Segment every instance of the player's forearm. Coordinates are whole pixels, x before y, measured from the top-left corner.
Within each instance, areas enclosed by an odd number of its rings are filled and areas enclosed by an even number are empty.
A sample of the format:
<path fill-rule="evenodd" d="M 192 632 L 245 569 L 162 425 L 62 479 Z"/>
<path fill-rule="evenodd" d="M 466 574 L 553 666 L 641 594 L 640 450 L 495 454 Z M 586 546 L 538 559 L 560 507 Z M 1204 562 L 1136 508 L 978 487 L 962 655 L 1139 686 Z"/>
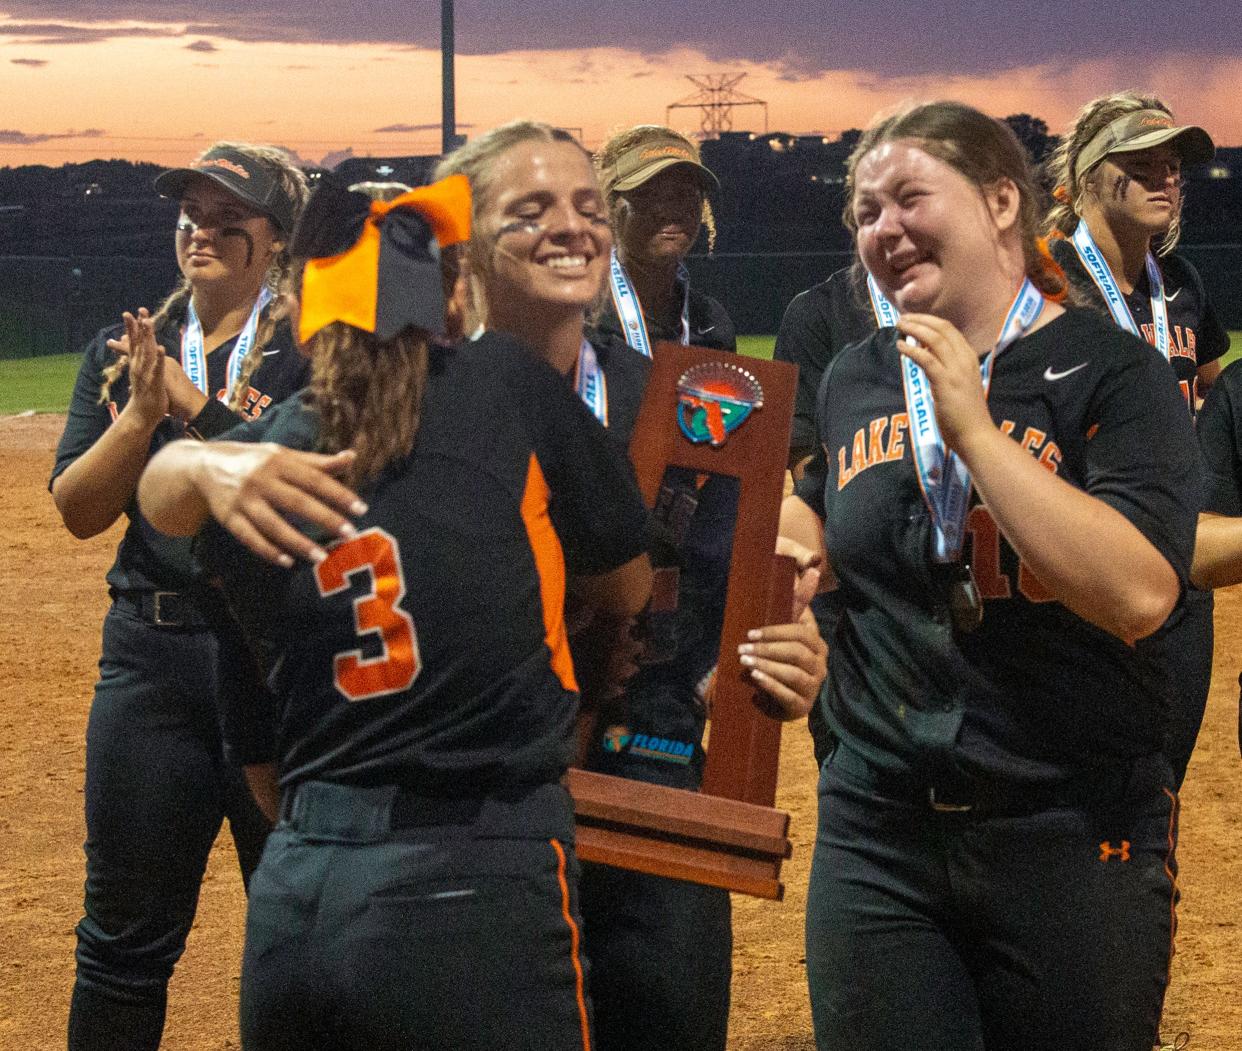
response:
<path fill-rule="evenodd" d="M 209 506 L 198 483 L 205 460 L 215 451 L 213 447 L 199 442 L 186 440 L 172 443 L 164 448 L 151 460 L 138 485 L 138 502 L 143 514 L 154 527 L 167 535 L 190 536 L 198 532 L 209 515 Z"/>
<path fill-rule="evenodd" d="M 1175 606 L 1180 589 L 1176 573 L 1164 557 L 1130 521 L 1106 503 L 1067 483 L 1045 468 L 1002 432 L 992 428 L 971 437 L 970 445 L 962 450 L 978 491 L 1004 536 L 1029 568 L 1062 604 L 1093 624 L 1130 643 L 1159 629 Z"/>
<path fill-rule="evenodd" d="M 65 525 L 74 536 L 84 539 L 97 535 L 110 527 L 125 510 L 133 496 L 146 461 L 154 426 L 144 421 L 136 414 L 123 411 L 92 446 L 72 463 L 56 478 L 52 488 L 53 499 Z"/>
<path fill-rule="evenodd" d="M 645 608 L 651 593 L 652 573 L 649 558 L 644 553 L 609 573 L 592 576 L 580 576 L 573 579 L 574 598 L 590 610 L 592 615 L 618 620 L 633 618 Z"/>
<path fill-rule="evenodd" d="M 1200 588 L 1211 589 L 1242 583 L 1242 517 L 1224 516 L 1204 513 L 1199 516 L 1195 550 L 1191 573 L 1192 581 Z"/>

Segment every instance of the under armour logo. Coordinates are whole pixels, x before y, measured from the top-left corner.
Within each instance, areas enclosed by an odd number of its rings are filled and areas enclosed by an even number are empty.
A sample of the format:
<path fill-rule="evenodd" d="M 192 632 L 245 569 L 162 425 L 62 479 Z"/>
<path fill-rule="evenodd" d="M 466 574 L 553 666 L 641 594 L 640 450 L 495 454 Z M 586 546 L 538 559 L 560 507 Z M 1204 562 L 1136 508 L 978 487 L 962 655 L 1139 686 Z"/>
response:
<path fill-rule="evenodd" d="M 1099 844 L 1100 850 L 1099 858 L 1100 862 L 1105 863 L 1112 857 L 1117 857 L 1122 862 L 1127 862 L 1131 859 L 1130 849 L 1131 845 L 1129 840 L 1122 840 L 1119 848 L 1115 848 L 1111 845 L 1111 841 L 1103 841 Z"/>

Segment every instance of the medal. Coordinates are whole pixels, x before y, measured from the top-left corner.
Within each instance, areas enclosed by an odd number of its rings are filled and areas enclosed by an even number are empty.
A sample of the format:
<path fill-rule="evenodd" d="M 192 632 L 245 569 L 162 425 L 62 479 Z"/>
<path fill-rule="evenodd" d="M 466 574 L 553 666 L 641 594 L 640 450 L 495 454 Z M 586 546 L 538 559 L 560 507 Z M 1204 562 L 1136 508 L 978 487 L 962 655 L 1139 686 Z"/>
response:
<path fill-rule="evenodd" d="M 901 364 L 913 460 L 922 495 L 930 516 L 933 561 L 949 566 L 954 574 L 948 596 L 948 611 L 954 630 L 961 635 L 975 630 L 983 620 L 983 605 L 971 567 L 960 560 L 972 489 L 971 474 L 962 460 L 944 446 L 936 420 L 931 386 L 920 366 L 903 354 Z M 1028 277 L 1023 283 L 1008 311 L 995 347 L 980 361 L 980 378 L 986 400 L 996 359 L 1014 342 L 1024 336 L 1041 316 L 1045 300 Z M 878 325 L 885 328 L 894 325 L 900 313 L 868 274 L 868 289 Z"/>
<path fill-rule="evenodd" d="M 910 432 L 910 442 L 916 475 L 931 518 L 933 557 L 936 562 L 953 563 L 960 558 L 972 487 L 970 473 L 963 461 L 945 446 L 936 420 L 932 388 L 920 366 L 908 357 L 901 355 L 900 361 Z M 996 344 L 980 362 L 980 377 L 985 399 L 989 392 L 994 362 L 1011 344 L 1026 334 L 1039 318 L 1046 301 L 1028 277 L 1023 282 L 1008 312 Z M 871 295 L 887 303 L 876 285 Z M 888 309 L 897 317 L 896 308 L 888 303 Z"/>
<path fill-rule="evenodd" d="M 954 631 L 960 634 L 967 634 L 979 627 L 983 619 L 983 608 L 980 594 L 971 567 L 965 563 L 956 563 L 954 577 L 949 593 L 948 606 L 950 618 Z"/>

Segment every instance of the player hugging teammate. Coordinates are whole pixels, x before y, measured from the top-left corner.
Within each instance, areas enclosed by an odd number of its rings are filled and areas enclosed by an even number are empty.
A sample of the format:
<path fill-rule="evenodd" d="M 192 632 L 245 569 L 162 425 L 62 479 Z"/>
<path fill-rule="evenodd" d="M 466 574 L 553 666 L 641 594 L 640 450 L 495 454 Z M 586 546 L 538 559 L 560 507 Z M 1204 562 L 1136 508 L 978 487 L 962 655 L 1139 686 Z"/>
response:
<path fill-rule="evenodd" d="M 565 583 L 613 629 L 641 607 L 648 590 L 648 524 L 624 458 L 657 337 L 736 349 L 727 313 L 691 285 L 684 264 L 716 182 L 689 141 L 657 125 L 622 131 L 592 160 L 564 131 L 520 121 L 481 136 L 444 161 L 436 187 L 358 194 L 326 180 L 295 238 L 294 312 L 308 366 L 273 313 L 263 278 L 283 270 L 304 187 L 266 152 L 226 144 L 159 184 L 183 205 L 176 243 L 186 285 L 155 318 L 129 317 L 87 354 L 52 487 L 74 533 L 92 535 L 128 511 L 88 746 L 88 880 L 70 1046 L 156 1048 L 168 975 L 183 944 L 206 851 L 227 808 L 248 876 L 267 828 L 241 793 L 239 763 L 276 821 L 248 913 L 241 1024 L 245 1048 L 592 1047 L 592 982 L 602 1047 L 724 1047 L 732 938 L 727 894 L 604 868 L 588 874 L 579 908 L 571 803 L 557 782 L 570 756 L 578 691 L 564 615 Z M 791 463 L 810 460 L 782 515 L 782 532 L 823 557 L 836 578 L 820 612 L 830 658 L 807 615 L 759 640 L 756 682 L 795 716 L 819 694 L 820 816 L 807 909 L 807 973 L 820 1048 L 1145 1049 L 1156 1039 L 1170 953 L 1177 800 L 1211 669 L 1210 600 L 1188 584 L 1201 491 L 1192 417 L 1225 346 L 1196 272 L 1174 254 L 1182 166 L 1211 152 L 1206 132 L 1175 125 L 1160 100 L 1122 94 L 1086 106 L 1057 155 L 1060 243 L 1041 248 L 1037 196 L 1021 147 L 1005 125 L 957 103 L 907 108 L 868 129 L 849 162 L 847 214 L 860 262 L 793 301 L 776 352 L 802 367 Z M 586 763 L 631 778 L 695 787 L 706 715 L 699 692 L 715 656 L 734 502 L 726 484 L 675 473 L 665 481 L 695 510 L 683 535 L 661 538 L 685 617 L 627 686 L 624 722 L 592 728 Z M 1203 437 L 1215 478 L 1192 573 L 1203 588 L 1242 578 L 1236 373 L 1226 372 L 1205 405 Z M 254 665 L 200 585 L 204 566 L 222 580 L 271 688 L 232 673 Z M 164 740 L 147 708 L 175 693 L 185 726 Z M 215 709 L 226 646 L 224 750 Z M 132 500 L 146 458 L 166 444 L 142 483 L 142 511 Z M 203 796 L 174 806 L 187 783 Z"/>
<path fill-rule="evenodd" d="M 247 1049 L 537 1046 L 552 1049 L 589 1047 L 589 1006 L 580 947 L 571 802 L 559 782 L 569 758 L 577 699 L 562 613 L 567 572 L 602 623 L 637 613 L 647 596 L 645 513 L 631 476 L 607 445 L 605 433 L 560 376 L 514 340 L 493 334 L 458 346 L 464 280 L 441 270 L 471 229 L 467 179 L 457 176 L 382 203 L 323 181 L 297 233 L 299 340 L 313 362 L 308 391 L 215 444 L 173 446 L 153 462 L 142 483 L 141 504 L 157 527 L 182 535 L 206 528 L 199 546 L 272 674 L 273 712 L 225 721 L 231 747 L 243 752 L 253 779 L 279 783 L 277 823 L 254 880 L 247 924 L 240 1017 Z M 280 516 L 293 512 L 305 526 L 301 536 Z"/>

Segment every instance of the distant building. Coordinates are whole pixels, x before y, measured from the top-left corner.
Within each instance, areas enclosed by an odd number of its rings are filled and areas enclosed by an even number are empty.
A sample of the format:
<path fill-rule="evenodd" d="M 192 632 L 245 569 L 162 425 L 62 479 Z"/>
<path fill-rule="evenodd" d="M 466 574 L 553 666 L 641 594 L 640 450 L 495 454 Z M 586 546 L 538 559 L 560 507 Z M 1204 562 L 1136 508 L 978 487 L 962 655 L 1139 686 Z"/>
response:
<path fill-rule="evenodd" d="M 750 179 L 762 175 L 767 178 L 839 187 L 844 181 L 845 163 L 853 147 L 852 141 L 817 135 L 798 135 L 782 132 L 762 134 L 751 132 L 725 132 L 718 139 L 703 141 L 701 148 L 704 162 L 724 180 L 734 175 Z"/>

